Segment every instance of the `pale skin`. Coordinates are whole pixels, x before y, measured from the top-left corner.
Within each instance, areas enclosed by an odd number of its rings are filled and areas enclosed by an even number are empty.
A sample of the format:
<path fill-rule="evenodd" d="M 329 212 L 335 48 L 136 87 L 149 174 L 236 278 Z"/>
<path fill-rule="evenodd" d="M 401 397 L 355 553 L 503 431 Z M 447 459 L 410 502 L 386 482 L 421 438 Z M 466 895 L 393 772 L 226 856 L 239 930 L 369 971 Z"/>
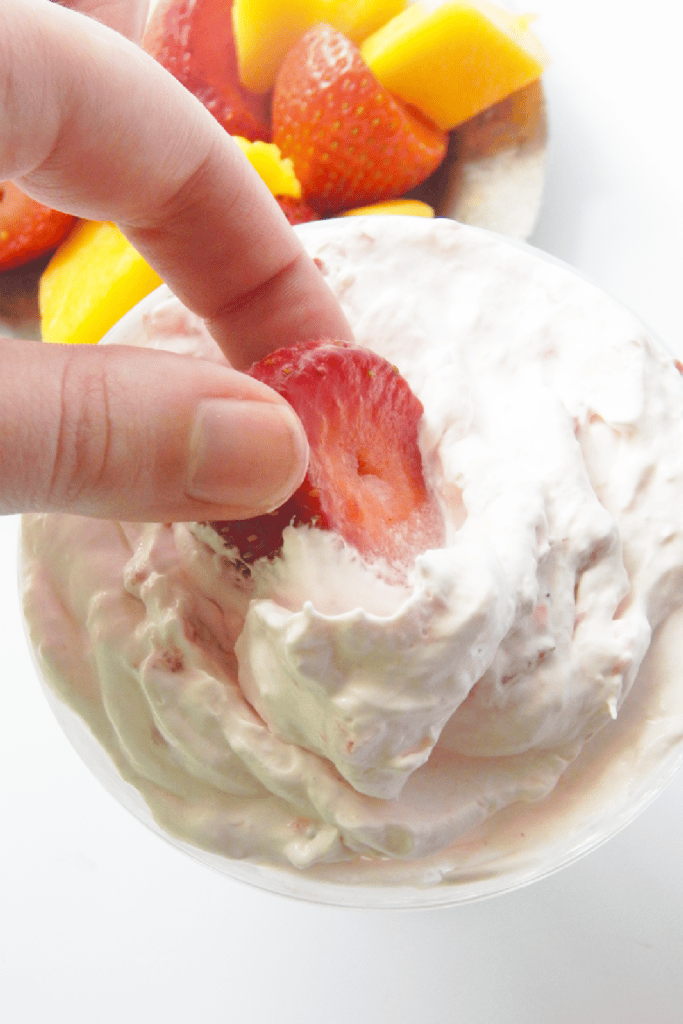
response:
<path fill-rule="evenodd" d="M 304 479 L 308 449 L 300 423 L 286 403 L 270 389 L 238 371 L 278 347 L 317 337 L 351 338 L 351 330 L 337 302 L 261 180 L 211 115 L 149 56 L 120 33 L 139 39 L 147 12 L 147 0 L 2 0 L 0 7 L 0 180 L 10 179 L 40 202 L 76 215 L 115 222 L 188 307 L 203 317 L 226 356 L 226 365 L 121 346 L 59 346 L 0 338 L 0 438 L 0 514 L 32 510 L 64 511 L 111 519 L 164 521 L 245 518 L 279 506 Z"/>

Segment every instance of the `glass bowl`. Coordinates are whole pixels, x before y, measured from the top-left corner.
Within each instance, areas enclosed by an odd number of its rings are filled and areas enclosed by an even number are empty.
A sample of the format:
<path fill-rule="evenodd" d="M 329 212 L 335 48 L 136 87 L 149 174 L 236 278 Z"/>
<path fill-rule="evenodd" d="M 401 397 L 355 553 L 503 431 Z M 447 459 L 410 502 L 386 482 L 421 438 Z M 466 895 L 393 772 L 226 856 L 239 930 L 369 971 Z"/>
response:
<path fill-rule="evenodd" d="M 105 750 L 96 737 L 105 735 L 107 725 L 95 714 L 84 713 L 89 681 L 70 677 L 69 634 L 59 635 L 52 645 L 57 651 L 58 666 L 41 641 L 45 633 L 55 629 L 47 613 L 37 622 L 34 608 L 31 634 L 38 672 L 53 711 L 76 750 L 109 792 L 156 833 L 202 863 L 230 877 L 275 893 L 317 903 L 358 908 L 411 908 L 453 905 L 509 892 L 555 872 L 602 844 L 638 815 L 662 791 L 683 761 L 683 680 L 681 676 L 683 645 L 683 610 L 674 611 L 655 634 L 637 678 L 615 721 L 594 735 L 562 775 L 550 795 L 538 802 L 517 802 L 488 817 L 464 838 L 436 854 L 413 861 L 358 857 L 341 865 L 319 863 L 302 870 L 277 866 L 256 859 L 228 857 L 189 842 L 186 837 L 159 823 L 142 794 L 135 768 Z M 138 342 L 151 311 L 161 306 L 170 294 L 164 287 L 143 300 L 108 335 L 106 343 Z M 460 228 L 505 247 L 522 248 L 535 260 L 554 265 L 575 279 L 579 276 L 549 256 L 473 228 Z M 340 232 L 375 231 L 379 218 L 338 222 Z M 305 241 L 313 245 L 317 236 L 330 230 L 330 223 L 318 222 L 298 228 Z M 430 232 L 429 220 L 413 230 Z M 121 703 L 125 715 L 126 691 L 122 688 Z"/>

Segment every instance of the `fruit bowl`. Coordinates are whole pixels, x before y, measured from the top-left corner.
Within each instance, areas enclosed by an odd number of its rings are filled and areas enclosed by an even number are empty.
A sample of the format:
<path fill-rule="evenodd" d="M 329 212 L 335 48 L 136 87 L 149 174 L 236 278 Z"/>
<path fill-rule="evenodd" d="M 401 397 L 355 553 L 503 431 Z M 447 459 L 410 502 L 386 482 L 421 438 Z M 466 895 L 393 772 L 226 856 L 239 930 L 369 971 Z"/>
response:
<path fill-rule="evenodd" d="M 440 169 L 412 194 L 434 207 L 438 215 L 488 229 L 515 239 L 526 240 L 532 233 L 540 210 L 543 190 L 548 132 L 545 98 L 541 84 L 537 81 L 502 101 L 453 132 L 447 156 Z M 38 304 L 38 287 L 47 257 L 26 266 L 0 274 L 0 332 L 13 337 L 40 338 L 40 318 Z"/>
<path fill-rule="evenodd" d="M 656 593 L 670 592 L 673 612 L 662 619 L 634 680 L 617 708 L 614 695 L 599 703 L 604 727 L 589 733 L 581 750 L 548 788 L 534 781 L 525 795 L 479 820 L 446 847 L 417 858 L 359 855 L 341 862 L 318 860 L 301 869 L 269 862 L 268 856 L 225 856 L 217 851 L 221 830 L 208 803 L 199 803 L 184 820 L 183 798 L 158 801 L 157 763 L 162 737 L 142 750 L 137 745 L 140 733 L 128 718 L 140 695 L 128 676 L 116 677 L 118 661 L 107 655 L 106 631 L 126 609 L 120 603 L 98 623 L 98 635 L 105 634 L 100 655 L 110 667 L 106 715 L 92 698 L 92 662 L 77 653 L 81 624 L 60 619 L 59 602 L 42 604 L 30 563 L 36 535 L 29 518 L 24 542 L 25 592 L 34 648 L 40 651 L 38 670 L 51 704 L 68 737 L 104 786 L 142 821 L 182 851 L 223 874 L 276 893 L 318 903 L 356 907 L 423 907 L 456 904 L 511 891 L 560 869 L 609 839 L 648 805 L 674 775 L 683 758 L 683 689 L 680 678 L 683 613 L 679 607 L 680 570 L 664 575 Z M 560 302 L 562 336 L 568 314 L 577 313 L 583 325 L 604 330 L 604 313 L 616 332 L 630 338 L 639 327 L 631 315 L 554 259 L 481 230 L 448 225 L 448 233 L 465 243 L 470 259 L 456 263 L 465 295 L 475 294 L 467 267 L 493 255 L 492 295 L 504 294 L 514 308 L 506 317 L 509 330 L 522 319 L 521 331 L 540 330 L 542 359 L 552 349 L 538 324 L 541 307 Z M 436 232 L 443 253 L 445 223 L 398 218 L 390 228 L 385 217 L 309 224 L 297 229 L 310 252 L 327 265 L 333 279 L 352 289 L 338 245 L 352 237 L 359 260 L 377 238 L 388 235 L 383 260 Z M 168 291 L 164 288 L 144 300 L 109 333 L 107 343 L 143 343 L 151 321 L 168 310 Z M 117 546 L 128 533 L 106 524 L 79 524 L 75 531 L 81 551 L 100 551 L 100 543 Z M 596 357 L 589 347 L 586 364 L 591 373 L 587 394 L 616 371 L 609 346 Z M 405 264 L 413 257 L 399 257 L 411 289 L 422 295 L 419 273 L 431 275 L 418 244 L 412 274 Z M 59 517 L 46 517 L 47 551 L 61 551 L 71 528 L 62 536 Z M 603 536 L 584 563 L 588 571 L 615 552 Z M 362 304 L 377 297 L 377 281 L 367 279 L 368 264 L 363 264 Z M 671 356 L 650 338 L 645 346 L 656 363 L 672 363 Z M 611 629 L 625 607 L 620 601 L 613 615 L 609 614 L 593 639 L 600 645 L 602 630 Z M 454 297 L 455 306 L 469 324 L 478 322 L 465 302 Z M 628 416 L 637 403 L 611 405 L 616 418 Z M 524 288 L 534 298 L 525 318 L 519 316 Z M 680 392 L 680 379 L 667 364 L 667 387 Z M 672 545 L 681 543 L 674 510 L 669 532 Z M 182 692 L 175 674 L 162 703 Z M 585 429 L 602 429 L 599 416 L 585 414 Z M 169 337 L 182 347 L 172 316 L 166 321 Z M 498 275 L 507 263 L 512 274 L 503 290 Z M 440 757 L 450 756 L 452 739 L 434 749 Z M 193 547 L 194 553 L 212 564 L 213 552 Z M 397 300 L 395 267 L 389 273 L 394 305 Z M 573 372 L 559 372 L 559 376 L 571 391 Z M 67 546 L 59 557 L 67 564 L 76 553 Z M 123 739 L 121 747 L 111 741 L 111 724 Z M 203 829 L 203 845 L 190 838 L 194 829 Z M 609 685 L 608 671 L 597 676 L 596 686 Z M 571 333 L 570 358 L 582 333 Z M 84 553 L 80 572 L 89 571 L 90 556 Z M 614 388 L 602 392 L 608 404 L 614 401 Z M 626 672 L 626 661 L 617 657 L 617 671 Z M 359 320 L 356 330 L 375 330 Z M 97 606 L 108 608 L 103 590 Z M 105 563 L 93 559 L 95 575 Z M 426 800 L 435 799 L 427 781 Z M 133 587 L 141 565 L 128 580 Z M 174 673 L 179 663 L 166 659 Z M 627 386 L 619 396 L 632 395 Z"/>

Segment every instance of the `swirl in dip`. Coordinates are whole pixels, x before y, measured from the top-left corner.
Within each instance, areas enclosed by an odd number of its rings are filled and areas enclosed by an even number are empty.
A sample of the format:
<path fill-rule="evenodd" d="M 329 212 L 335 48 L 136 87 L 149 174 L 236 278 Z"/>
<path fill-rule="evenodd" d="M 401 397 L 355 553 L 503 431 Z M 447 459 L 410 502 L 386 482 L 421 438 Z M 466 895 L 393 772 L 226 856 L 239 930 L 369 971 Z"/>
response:
<path fill-rule="evenodd" d="M 683 592 L 683 390 L 676 365 L 626 310 L 565 268 L 486 233 L 450 222 L 396 217 L 320 222 L 299 231 L 343 305 L 358 340 L 396 364 L 425 408 L 420 440 L 427 479 L 440 498 L 446 520 L 446 546 L 419 556 L 406 581 L 397 582 L 328 532 L 289 526 L 280 558 L 258 561 L 245 579 L 211 530 L 194 524 L 133 525 L 54 515 L 26 515 L 23 527 L 24 600 L 32 640 L 49 686 L 86 721 L 125 779 L 141 793 L 159 827 L 194 847 L 335 881 L 433 884 L 493 870 L 543 833 L 582 823 L 574 807 L 618 762 L 625 780 L 641 765 L 645 746 L 655 761 L 680 735 L 657 688 L 664 672 L 655 633 L 676 612 Z M 199 320 L 162 288 L 142 318 L 126 320 L 122 341 L 223 359 Z"/>

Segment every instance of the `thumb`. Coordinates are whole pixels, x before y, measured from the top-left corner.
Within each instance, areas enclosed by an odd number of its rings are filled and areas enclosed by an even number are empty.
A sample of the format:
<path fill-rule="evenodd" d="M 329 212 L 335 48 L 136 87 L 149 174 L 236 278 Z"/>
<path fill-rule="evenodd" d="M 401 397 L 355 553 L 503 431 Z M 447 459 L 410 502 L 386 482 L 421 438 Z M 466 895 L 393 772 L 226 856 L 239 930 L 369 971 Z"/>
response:
<path fill-rule="evenodd" d="M 305 473 L 308 448 L 303 428 L 290 406 L 267 386 L 224 365 L 174 353 L 119 346 L 64 346 L 0 339 L 0 356 L 4 370 L 0 388 L 0 513 L 36 510 L 71 512 L 95 517 L 142 521 L 190 521 L 210 519 L 246 518 L 278 507 L 300 484 Z"/>

